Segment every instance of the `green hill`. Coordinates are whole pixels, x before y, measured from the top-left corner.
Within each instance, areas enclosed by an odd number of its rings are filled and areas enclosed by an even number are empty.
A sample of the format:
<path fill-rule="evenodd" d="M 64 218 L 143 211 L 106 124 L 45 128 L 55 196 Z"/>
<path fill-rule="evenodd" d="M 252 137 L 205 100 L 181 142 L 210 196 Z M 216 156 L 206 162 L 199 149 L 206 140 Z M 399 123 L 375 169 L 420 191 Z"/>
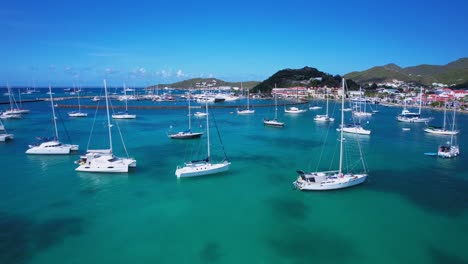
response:
<path fill-rule="evenodd" d="M 191 88 L 195 88 L 197 83 L 199 84 L 204 83 L 208 84 L 212 83 L 216 83 L 215 87 L 222 86 L 241 87 L 241 82 L 228 82 L 214 78 L 192 78 L 194 79 L 190 79 L 170 84 L 163 84 L 153 85 L 146 88 L 147 89 L 152 89 L 157 87 L 161 88 L 164 87 L 179 88 L 186 89 Z M 245 81 L 247 82 L 242 82 L 242 86 L 247 89 L 250 89 L 258 84 L 260 82 L 254 81 Z"/>
<path fill-rule="evenodd" d="M 426 85 L 431 85 L 432 83 L 459 84 L 468 81 L 468 58 L 463 58 L 445 65 L 422 65 L 402 68 L 394 64 L 390 64 L 383 66 L 377 66 L 361 72 L 352 72 L 345 75 L 345 78 L 351 79 L 360 84 L 390 81 L 394 79 L 407 82 L 414 82 Z"/>
<path fill-rule="evenodd" d="M 281 70 L 276 73 L 253 88 L 253 92 L 260 92 L 269 93 L 275 86 L 278 87 L 284 88 L 300 86 L 304 86 L 308 87 L 319 86 L 338 87 L 341 86 L 341 79 L 342 77 L 338 75 L 334 76 L 320 71 L 315 68 L 307 67 L 307 66 L 301 69 L 287 69 Z M 349 80 L 347 82 L 349 89 L 356 89 L 358 88 L 357 84 Z"/>

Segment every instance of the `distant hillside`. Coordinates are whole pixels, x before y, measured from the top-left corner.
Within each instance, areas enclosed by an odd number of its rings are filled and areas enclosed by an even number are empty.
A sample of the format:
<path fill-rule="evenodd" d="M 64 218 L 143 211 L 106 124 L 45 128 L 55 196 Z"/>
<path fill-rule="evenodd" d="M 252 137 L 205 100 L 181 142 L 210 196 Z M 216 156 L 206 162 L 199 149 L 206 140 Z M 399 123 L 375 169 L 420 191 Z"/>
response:
<path fill-rule="evenodd" d="M 311 87 L 316 86 L 341 87 L 341 79 L 342 77 L 338 75 L 334 76 L 320 71 L 314 68 L 308 67 L 307 66 L 301 69 L 287 69 L 281 70 L 276 73 L 270 77 L 253 88 L 252 92 L 260 92 L 269 93 L 276 86 L 277 87 L 284 88 L 300 86 L 304 86 Z M 348 89 L 356 89 L 358 88 L 357 84 L 352 81 L 347 81 Z"/>
<path fill-rule="evenodd" d="M 149 89 L 158 87 L 161 88 L 166 87 L 177 88 L 181 88 L 185 89 L 192 88 L 196 87 L 196 83 L 201 84 L 203 83 L 208 84 L 216 84 L 215 87 L 222 86 L 241 87 L 241 82 L 225 82 L 225 81 L 214 78 L 192 78 L 194 79 L 185 80 L 183 81 L 170 84 L 162 84 L 154 85 L 147 87 Z M 249 81 L 245 82 L 242 82 L 242 86 L 247 89 L 250 89 L 258 84 L 260 82 L 254 81 Z"/>
<path fill-rule="evenodd" d="M 433 83 L 458 84 L 464 83 L 468 81 L 468 58 L 460 58 L 462 59 L 443 65 L 422 65 L 402 68 L 394 64 L 388 64 L 384 66 L 377 66 L 361 72 L 352 72 L 345 75 L 345 78 L 351 79 L 360 84 L 370 83 L 375 82 L 375 83 L 389 81 L 396 79 L 407 82 L 413 82 L 425 85 L 430 85 Z"/>

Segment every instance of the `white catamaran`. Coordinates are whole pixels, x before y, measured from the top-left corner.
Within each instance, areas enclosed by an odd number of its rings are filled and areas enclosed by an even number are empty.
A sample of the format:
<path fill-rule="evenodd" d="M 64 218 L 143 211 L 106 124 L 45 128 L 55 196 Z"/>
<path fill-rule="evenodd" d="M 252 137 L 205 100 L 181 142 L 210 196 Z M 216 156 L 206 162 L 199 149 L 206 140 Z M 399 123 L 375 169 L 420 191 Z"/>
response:
<path fill-rule="evenodd" d="M 353 186 L 364 182 L 368 175 L 365 169 L 365 164 L 362 155 L 361 148 L 359 148 L 360 154 L 360 159 L 362 162 L 364 172 L 354 174 L 350 172 L 343 173 L 343 144 L 345 140 L 343 136 L 343 130 L 340 133 L 340 146 L 339 169 L 336 171 L 330 171 L 312 172 L 296 171 L 299 175 L 296 181 L 292 182 L 297 189 L 306 191 L 307 190 L 315 191 L 340 189 Z M 341 115 L 341 125 L 344 126 L 344 99 L 345 95 L 344 91 L 345 81 L 343 78 L 342 112 Z"/>
<path fill-rule="evenodd" d="M 110 122 L 109 106 L 107 89 L 106 80 L 104 80 L 105 99 L 106 103 L 107 121 L 108 131 L 109 145 L 109 149 L 105 149 L 95 150 L 88 149 L 86 154 L 80 158 L 81 159 L 76 162 L 80 165 L 74 170 L 84 172 L 98 172 L 111 173 L 128 172 L 129 168 L 133 168 L 136 167 L 136 160 L 129 157 L 127 152 L 127 158 L 116 157 L 113 153 L 113 149 L 111 128 L 112 126 Z M 124 148 L 126 152 L 126 149 L 124 144 Z"/>
<path fill-rule="evenodd" d="M 79 145 L 65 144 L 61 143 L 59 140 L 56 118 L 51 89 L 49 85 L 49 93 L 52 111 L 52 115 L 55 131 L 55 137 L 51 139 L 47 139 L 43 142 L 35 145 L 29 145 L 29 149 L 26 152 L 26 154 L 53 155 L 63 155 L 70 154 L 71 151 L 78 151 Z"/>
<path fill-rule="evenodd" d="M 8 140 L 10 140 L 14 138 L 14 135 L 7 132 L 6 128 L 5 128 L 3 123 L 2 122 L 0 118 L 0 131 L 4 132 L 2 133 L 0 133 L 0 142 L 4 142 Z"/>
<path fill-rule="evenodd" d="M 450 141 L 443 145 L 439 146 L 437 155 L 440 157 L 447 158 L 451 158 L 456 157 L 460 154 L 460 150 L 459 146 L 454 142 L 456 133 L 451 133 L 450 136 Z M 454 114 L 452 126 L 452 132 L 455 132 L 455 117 L 456 107 L 454 104 Z"/>

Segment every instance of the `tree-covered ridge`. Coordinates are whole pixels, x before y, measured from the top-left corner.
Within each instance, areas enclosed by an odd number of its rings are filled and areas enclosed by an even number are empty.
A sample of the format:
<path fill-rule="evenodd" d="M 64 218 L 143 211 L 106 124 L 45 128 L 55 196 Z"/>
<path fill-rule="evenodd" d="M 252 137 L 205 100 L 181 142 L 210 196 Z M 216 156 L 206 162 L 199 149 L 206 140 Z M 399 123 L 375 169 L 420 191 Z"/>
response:
<path fill-rule="evenodd" d="M 279 88 L 284 88 L 301 86 L 310 87 L 321 87 L 325 86 L 330 87 L 340 87 L 342 77 L 338 75 L 334 76 L 320 71 L 315 68 L 307 67 L 307 66 L 301 69 L 287 69 L 281 70 L 276 73 L 270 77 L 253 88 L 253 92 L 269 93 L 275 86 Z M 357 89 L 358 85 L 351 80 L 347 80 L 347 84 L 349 89 Z"/>
<path fill-rule="evenodd" d="M 411 67 L 402 68 L 394 64 L 390 64 L 383 66 L 374 67 L 364 71 L 357 71 L 346 74 L 345 78 L 352 79 L 358 83 L 362 84 L 371 83 L 380 83 L 390 81 L 394 79 L 407 82 L 412 82 L 428 86 L 434 83 L 442 83 L 450 85 L 453 84 L 460 84 L 468 81 L 468 58 L 462 58 L 460 59 L 445 65 L 429 65 L 425 64 Z"/>

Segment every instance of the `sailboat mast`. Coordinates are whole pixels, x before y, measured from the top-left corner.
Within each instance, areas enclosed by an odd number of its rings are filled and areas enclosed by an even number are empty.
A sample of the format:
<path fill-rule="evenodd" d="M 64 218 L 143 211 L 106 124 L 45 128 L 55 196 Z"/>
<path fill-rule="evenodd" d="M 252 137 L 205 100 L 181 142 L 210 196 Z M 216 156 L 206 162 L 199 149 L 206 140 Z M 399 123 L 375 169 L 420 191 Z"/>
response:
<path fill-rule="evenodd" d="M 126 85 L 124 82 L 123 86 L 124 92 L 125 106 L 126 111 L 125 113 L 129 112 L 128 111 L 128 106 L 126 105 L 128 105 L 127 101 L 128 99 L 126 95 Z"/>
<path fill-rule="evenodd" d="M 110 151 L 112 152 L 112 141 L 111 126 L 109 112 L 108 95 L 106 81 L 104 78 L 104 86 L 106 103 L 107 119 L 108 126 L 109 142 Z"/>
<path fill-rule="evenodd" d="M 250 92 L 248 89 L 247 94 L 247 110 L 251 109 L 249 107 L 249 96 L 250 98 L 249 93 Z"/>
<path fill-rule="evenodd" d="M 20 89 L 18 89 L 19 101 L 20 105 L 20 109 L 22 109 L 22 105 L 21 94 Z"/>
<path fill-rule="evenodd" d="M 443 130 L 447 129 L 446 128 L 446 110 L 447 104 L 448 103 L 444 102 L 444 113 L 443 126 Z"/>
<path fill-rule="evenodd" d="M 419 110 L 418 114 L 420 115 L 421 114 L 422 100 L 422 94 L 423 90 L 422 86 L 420 90 L 419 103 Z"/>
<path fill-rule="evenodd" d="M 191 103 L 190 105 L 191 98 L 191 94 L 190 89 L 189 87 L 188 98 L 188 120 L 189 118 L 188 130 L 191 131 Z"/>
<path fill-rule="evenodd" d="M 77 91 L 78 97 L 78 101 L 79 111 L 81 114 L 81 110 L 80 97 L 80 90 L 78 87 L 78 93 Z"/>
<path fill-rule="evenodd" d="M 56 122 L 55 109 L 53 102 L 52 91 L 51 92 L 51 87 L 49 84 L 49 93 L 50 99 L 52 110 L 53 115 L 53 119 L 55 131 L 55 137 L 58 142 L 59 140 L 58 135 L 58 131 Z"/>
<path fill-rule="evenodd" d="M 13 107 L 12 96 L 11 89 L 8 82 L 7 83 L 7 88 L 9 97 L 10 109 L 12 111 L 13 111 Z"/>
<path fill-rule="evenodd" d="M 277 118 L 277 95 L 275 92 L 275 121 Z"/>
<path fill-rule="evenodd" d="M 454 110 L 453 119 L 452 128 L 452 132 L 455 130 L 455 123 L 456 107 L 454 103 L 453 106 Z M 452 133 L 451 135 L 451 139 L 450 146 L 454 145 L 453 144 L 454 134 Z"/>
<path fill-rule="evenodd" d="M 343 77 L 342 82 L 343 82 L 342 87 L 342 103 L 341 110 L 342 108 L 341 119 L 340 140 L 340 151 L 339 170 L 339 176 L 343 175 L 342 174 L 343 153 L 343 143 L 344 139 L 343 137 L 344 119 L 344 101 L 345 93 L 344 84 L 345 80 Z"/>
<path fill-rule="evenodd" d="M 207 151 L 208 161 L 210 161 L 210 139 L 209 124 L 209 120 L 208 105 L 208 101 L 205 101 L 206 105 L 206 121 L 207 137 Z"/>
<path fill-rule="evenodd" d="M 325 86 L 326 92 L 325 90 L 326 102 L 326 115 L 328 118 L 328 90 Z"/>

